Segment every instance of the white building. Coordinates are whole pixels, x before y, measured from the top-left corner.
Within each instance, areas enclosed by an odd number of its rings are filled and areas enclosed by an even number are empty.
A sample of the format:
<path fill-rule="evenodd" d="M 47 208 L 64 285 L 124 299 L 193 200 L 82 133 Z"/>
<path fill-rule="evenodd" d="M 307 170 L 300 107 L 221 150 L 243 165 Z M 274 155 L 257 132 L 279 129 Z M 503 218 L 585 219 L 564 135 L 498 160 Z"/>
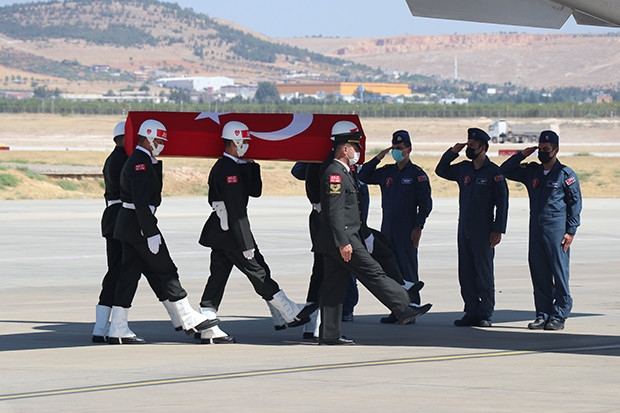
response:
<path fill-rule="evenodd" d="M 157 86 L 162 87 L 200 92 L 205 91 L 219 91 L 222 87 L 234 85 L 234 80 L 227 77 L 176 77 L 174 78 L 161 78 L 156 80 L 155 83 Z"/>

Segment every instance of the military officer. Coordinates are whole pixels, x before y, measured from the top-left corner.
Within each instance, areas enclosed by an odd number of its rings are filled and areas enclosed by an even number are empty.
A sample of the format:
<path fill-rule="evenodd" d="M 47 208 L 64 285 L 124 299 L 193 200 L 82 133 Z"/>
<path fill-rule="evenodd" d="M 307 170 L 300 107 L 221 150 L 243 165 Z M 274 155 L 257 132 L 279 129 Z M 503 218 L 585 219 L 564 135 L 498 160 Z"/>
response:
<path fill-rule="evenodd" d="M 208 311 L 215 314 L 222 300 L 227 281 L 234 266 L 247 276 L 257 294 L 266 301 L 274 318 L 274 325 L 301 325 L 309 321 L 307 317 L 303 320 L 295 318 L 304 306 L 292 302 L 280 288 L 277 282 L 271 278 L 270 270 L 259 250 L 251 231 L 247 211 L 249 197 L 259 197 L 262 192 L 262 183 L 259 164 L 242 158 L 249 147 L 250 133 L 246 125 L 237 121 L 231 121 L 225 124 L 221 133 L 226 148 L 223 155 L 214 165 L 208 177 L 209 186 L 208 201 L 213 210 L 202 230 L 199 241 L 201 245 L 211 248 L 210 272 L 200 303 L 203 312 Z"/>
<path fill-rule="evenodd" d="M 189 303 L 186 292 L 180 284 L 177 268 L 171 258 L 164 239 L 158 227 L 155 212 L 161 202 L 162 180 L 162 163 L 155 158 L 163 151 L 167 135 L 166 127 L 160 122 L 149 118 L 141 124 L 138 134 L 138 145 L 123 166 L 120 182 L 120 196 L 122 203 L 114 230 L 114 237 L 121 241 L 123 246 L 123 254 L 121 275 L 117 284 L 108 340 L 109 344 L 143 344 L 145 341 L 130 330 L 127 322 L 128 312 L 137 288 L 138 281 L 142 273 L 148 273 L 161 288 L 173 324 L 177 324 L 189 334 L 211 328 L 219 323 L 218 319 L 209 320 L 206 316 L 194 310 Z"/>
<path fill-rule="evenodd" d="M 341 336 L 342 305 L 349 280 L 349 274 L 353 274 L 366 288 L 395 314 L 401 324 L 406 324 L 416 317 L 426 313 L 431 307 L 431 303 L 421 307 L 411 303 L 406 290 L 394 280 L 388 277 L 379 264 L 372 258 L 360 234 L 362 223 L 359 209 L 358 188 L 355 176 L 351 173 L 350 167 L 358 162 L 361 148 L 360 141 L 361 133 L 356 125 L 348 121 L 341 121 L 336 123 L 332 129 L 332 135 L 334 142 L 333 158 L 325 160 L 321 180 L 321 208 L 318 250 L 324 254 L 324 277 L 320 297 L 321 322 L 319 344 L 335 345 L 354 344 L 354 341 Z"/>
<path fill-rule="evenodd" d="M 491 327 L 495 303 L 494 276 L 493 262 L 495 247 L 501 240 L 501 235 L 506 231 L 508 204 L 508 187 L 498 166 L 489 160 L 487 156 L 489 136 L 486 132 L 478 128 L 469 128 L 467 143 L 458 143 L 444 153 L 439 162 L 435 171 L 438 176 L 459 183 L 458 257 L 458 273 L 465 314 L 462 318 L 454 321 L 455 326 L 470 326 Z M 461 150 L 466 147 L 467 161 L 451 164 L 458 157 Z"/>
<path fill-rule="evenodd" d="M 533 287 L 536 319 L 527 325 L 529 329 L 562 330 L 571 311 L 573 302 L 569 287 L 569 275 L 570 247 L 580 222 L 580 215 L 582 204 L 580 186 L 577 176 L 572 169 L 562 164 L 557 158 L 559 150 L 559 137 L 554 131 L 546 130 L 540 133 L 538 146 L 526 148 L 506 160 L 500 167 L 506 178 L 520 182 L 526 186 L 530 201 L 529 240 L 528 259 Z M 520 163 L 538 149 L 539 162 Z"/>

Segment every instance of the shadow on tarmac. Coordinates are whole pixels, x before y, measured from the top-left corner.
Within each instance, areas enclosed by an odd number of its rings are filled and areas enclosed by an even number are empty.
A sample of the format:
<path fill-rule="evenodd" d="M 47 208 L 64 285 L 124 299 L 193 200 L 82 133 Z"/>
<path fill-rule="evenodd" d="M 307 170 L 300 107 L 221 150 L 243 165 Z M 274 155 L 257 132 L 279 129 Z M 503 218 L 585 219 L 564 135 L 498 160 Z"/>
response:
<path fill-rule="evenodd" d="M 526 328 L 533 312 L 513 310 L 497 310 L 495 314 L 493 328 L 479 328 L 453 327 L 452 322 L 463 314 L 454 312 L 432 313 L 420 318 L 415 325 L 379 325 L 379 318 L 385 315 L 355 315 L 355 322 L 343 323 L 343 334 L 364 346 L 397 346 L 436 347 L 481 350 L 521 351 L 614 356 L 620 356 L 620 343 L 617 336 L 607 335 L 572 334 L 570 330 L 570 318 L 567 322 L 567 329 L 563 331 L 531 331 Z M 31 320 L 0 320 L 3 323 L 37 324 L 30 333 L 12 334 L 3 335 L 0 347 L 0 352 L 9 351 L 80 347 L 105 344 L 91 344 L 92 323 L 65 323 Z M 248 345 L 288 346 L 293 345 L 315 345 L 312 340 L 302 340 L 302 328 L 291 328 L 281 331 L 274 331 L 270 317 L 227 316 L 221 327 L 229 334 L 236 337 L 238 343 Z M 169 321 L 130 321 L 130 328 L 150 344 L 193 344 L 198 343 L 193 336 L 174 331 Z M 601 316 L 600 314 L 572 313 L 571 318 Z M 496 324 L 522 322 L 520 326 Z"/>

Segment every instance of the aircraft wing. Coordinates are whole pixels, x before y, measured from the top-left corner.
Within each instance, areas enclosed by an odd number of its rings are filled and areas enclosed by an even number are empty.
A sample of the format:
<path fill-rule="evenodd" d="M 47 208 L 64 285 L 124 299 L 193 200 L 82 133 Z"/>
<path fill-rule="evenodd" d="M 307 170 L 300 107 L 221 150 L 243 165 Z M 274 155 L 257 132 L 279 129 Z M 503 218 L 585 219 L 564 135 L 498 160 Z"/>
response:
<path fill-rule="evenodd" d="M 620 27 L 620 0 L 473 0 L 406 0 L 411 12 L 415 16 L 467 21 L 489 23 L 559 29 L 572 14 L 578 24 L 614 27 Z"/>

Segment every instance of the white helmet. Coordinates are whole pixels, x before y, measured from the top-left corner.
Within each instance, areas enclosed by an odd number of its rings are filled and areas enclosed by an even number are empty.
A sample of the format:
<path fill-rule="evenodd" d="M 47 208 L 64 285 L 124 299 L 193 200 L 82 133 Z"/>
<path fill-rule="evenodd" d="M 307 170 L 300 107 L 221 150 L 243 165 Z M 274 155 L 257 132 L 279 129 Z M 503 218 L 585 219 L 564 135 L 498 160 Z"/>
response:
<path fill-rule="evenodd" d="M 222 138 L 225 139 L 235 141 L 239 140 L 250 139 L 250 133 L 248 127 L 244 123 L 236 121 L 230 121 L 223 127 L 222 134 Z"/>
<path fill-rule="evenodd" d="M 115 138 L 117 137 L 125 134 L 125 123 L 124 121 L 119 123 L 114 127 L 113 138 Z"/>
<path fill-rule="evenodd" d="M 139 130 L 138 135 L 146 138 L 150 144 L 151 148 L 151 153 L 153 157 L 158 156 L 164 148 L 164 144 L 156 144 L 154 139 L 159 139 L 167 141 L 167 131 L 164 125 L 160 122 L 156 120 L 150 119 L 142 123 Z"/>
<path fill-rule="evenodd" d="M 153 139 L 158 139 L 167 140 L 167 131 L 164 125 L 160 122 L 156 120 L 150 119 L 142 123 L 139 130 L 138 135 L 142 136 L 148 139 L 152 143 Z"/>
<path fill-rule="evenodd" d="M 348 121 L 339 121 L 333 125 L 331 133 L 332 137 L 339 135 L 349 134 L 360 133 L 359 127 L 352 122 Z"/>

